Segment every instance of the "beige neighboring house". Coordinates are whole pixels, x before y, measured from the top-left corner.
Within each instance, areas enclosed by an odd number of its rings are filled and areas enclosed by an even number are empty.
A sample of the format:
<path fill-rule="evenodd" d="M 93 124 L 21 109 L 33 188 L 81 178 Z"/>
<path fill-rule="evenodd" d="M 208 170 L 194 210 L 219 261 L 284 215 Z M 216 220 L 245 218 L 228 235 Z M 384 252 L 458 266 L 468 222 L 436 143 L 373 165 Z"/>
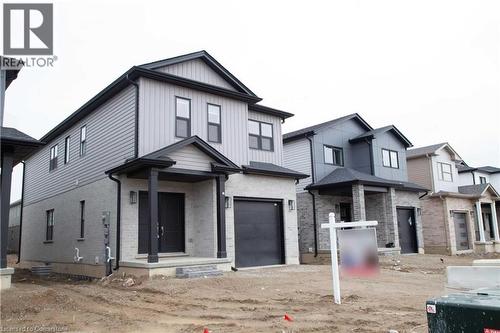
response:
<path fill-rule="evenodd" d="M 412 149 L 407 151 L 408 180 L 432 190 L 421 199 L 423 233 L 426 253 L 458 254 L 473 252 L 500 252 L 500 242 L 498 222 L 499 218 L 499 194 L 490 183 L 460 186 L 459 174 L 456 164 L 463 160 L 448 143 L 440 143 L 434 145 Z"/>

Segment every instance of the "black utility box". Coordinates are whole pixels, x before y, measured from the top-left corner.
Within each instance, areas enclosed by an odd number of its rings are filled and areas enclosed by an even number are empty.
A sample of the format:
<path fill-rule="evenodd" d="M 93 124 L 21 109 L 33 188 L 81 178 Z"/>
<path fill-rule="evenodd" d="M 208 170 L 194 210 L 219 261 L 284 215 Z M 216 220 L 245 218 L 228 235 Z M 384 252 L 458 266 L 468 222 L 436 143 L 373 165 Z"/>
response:
<path fill-rule="evenodd" d="M 427 301 L 426 306 L 429 333 L 500 333 L 500 288 L 486 288 L 468 292 L 452 294 Z"/>

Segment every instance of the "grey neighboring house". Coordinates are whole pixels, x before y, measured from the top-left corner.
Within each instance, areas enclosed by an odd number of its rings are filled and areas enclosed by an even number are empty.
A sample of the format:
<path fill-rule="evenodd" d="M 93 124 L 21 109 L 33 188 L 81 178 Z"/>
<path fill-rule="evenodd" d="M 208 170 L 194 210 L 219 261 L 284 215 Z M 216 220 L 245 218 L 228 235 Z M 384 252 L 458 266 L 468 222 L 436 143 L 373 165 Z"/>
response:
<path fill-rule="evenodd" d="M 231 266 L 241 267 L 299 263 L 295 182 L 307 175 L 283 167 L 283 153 L 281 123 L 292 114 L 257 104 L 261 99 L 205 51 L 203 51 L 133 67 L 126 72 L 43 137 L 46 146 L 26 160 L 21 262 L 27 266 L 49 262 L 56 271 L 82 275 L 101 276 L 113 269 L 138 275 L 175 274 L 177 268 L 202 265 L 206 269 L 230 270 Z"/>
<path fill-rule="evenodd" d="M 19 247 L 19 239 L 21 211 L 21 200 L 18 200 L 10 204 L 9 217 L 8 240 L 8 244 L 7 249 L 8 253 L 18 253 Z"/>
<path fill-rule="evenodd" d="M 283 135 L 285 166 L 312 176 L 300 180 L 296 187 L 299 228 L 299 240 L 302 262 L 311 261 L 323 253 L 329 253 L 330 245 L 328 231 L 320 228 L 320 224 L 327 222 L 329 212 L 335 212 L 338 221 L 378 220 L 379 224 L 376 228 L 379 252 L 410 253 L 423 252 L 423 239 L 420 220 L 420 210 L 419 193 L 425 193 L 426 189 L 418 185 L 408 182 L 406 163 L 406 149 L 411 146 L 410 142 L 394 125 L 373 129 L 359 114 L 352 114 L 337 119 L 289 133 Z"/>

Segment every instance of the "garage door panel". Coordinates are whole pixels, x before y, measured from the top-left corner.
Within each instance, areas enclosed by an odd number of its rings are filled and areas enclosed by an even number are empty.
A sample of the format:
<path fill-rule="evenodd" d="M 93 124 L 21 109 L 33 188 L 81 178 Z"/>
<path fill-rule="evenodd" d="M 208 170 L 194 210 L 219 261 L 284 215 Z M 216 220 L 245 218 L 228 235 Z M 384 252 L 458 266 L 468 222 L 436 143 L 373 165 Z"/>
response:
<path fill-rule="evenodd" d="M 280 202 L 257 201 L 247 200 L 235 200 L 235 231 L 236 265 L 239 267 L 262 266 L 283 263 L 283 241 L 282 206 Z"/>

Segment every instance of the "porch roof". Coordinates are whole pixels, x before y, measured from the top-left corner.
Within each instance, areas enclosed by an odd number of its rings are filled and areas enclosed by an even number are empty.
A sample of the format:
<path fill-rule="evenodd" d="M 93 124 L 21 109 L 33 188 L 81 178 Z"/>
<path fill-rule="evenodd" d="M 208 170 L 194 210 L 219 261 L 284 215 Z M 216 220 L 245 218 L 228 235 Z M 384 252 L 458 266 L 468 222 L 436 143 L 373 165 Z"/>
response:
<path fill-rule="evenodd" d="M 458 187 L 459 193 L 480 196 L 484 195 L 484 194 L 488 189 L 492 192 L 493 196 L 497 198 L 500 197 L 500 196 L 496 190 L 489 183 L 485 183 L 483 184 L 470 185 L 464 186 L 460 186 Z"/>
<path fill-rule="evenodd" d="M 250 174 L 268 175 L 272 176 L 283 177 L 288 178 L 301 179 L 309 177 L 309 175 L 302 173 L 283 167 L 270 163 L 250 161 L 249 165 L 243 165 L 243 173 Z"/>
<path fill-rule="evenodd" d="M 395 181 L 382 178 L 358 171 L 350 168 L 341 167 L 336 169 L 322 179 L 315 183 L 309 185 L 305 188 L 309 190 L 318 189 L 323 189 L 340 186 L 344 186 L 352 184 L 358 184 L 379 186 L 400 188 L 400 189 L 412 191 L 423 192 L 427 191 L 426 189 L 416 184 L 408 182 Z"/>

